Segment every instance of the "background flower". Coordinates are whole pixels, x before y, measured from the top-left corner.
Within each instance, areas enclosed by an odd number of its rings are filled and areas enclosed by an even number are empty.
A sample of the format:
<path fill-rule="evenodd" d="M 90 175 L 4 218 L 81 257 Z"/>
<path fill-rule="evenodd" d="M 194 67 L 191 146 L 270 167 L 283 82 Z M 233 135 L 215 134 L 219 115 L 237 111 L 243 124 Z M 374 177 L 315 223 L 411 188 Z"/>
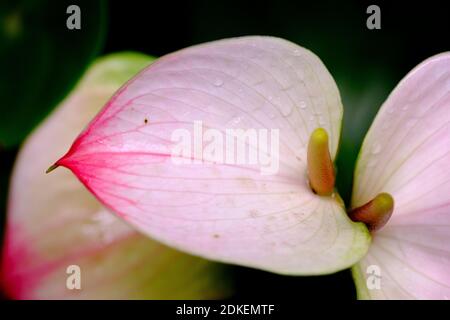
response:
<path fill-rule="evenodd" d="M 45 169 L 56 156 L 60 154 L 118 87 L 132 75 L 153 60 L 143 54 L 123 53 L 101 58 L 92 65 L 75 89 L 27 140 L 18 157 L 13 174 L 8 207 L 7 230 L 2 262 L 2 283 L 9 297 L 19 299 L 203 299 L 226 297 L 230 292 L 230 284 L 223 266 L 173 250 L 140 234 L 108 211 L 67 171 L 59 170 L 49 175 L 44 174 Z M 69 290 L 66 286 L 67 275 L 66 270 L 69 265 L 78 265 L 81 270 L 81 290 Z"/>
<path fill-rule="evenodd" d="M 381 108 L 364 141 L 355 173 L 355 181 L 352 205 L 357 208 L 381 192 L 388 192 L 395 198 L 395 211 L 386 226 L 373 235 L 373 243 L 366 257 L 353 270 L 360 298 L 391 299 L 450 299 L 450 123 L 450 53 L 443 53 L 426 60 L 409 73 L 398 85 Z M 367 288 L 366 281 L 369 276 L 365 271 L 372 265 L 378 266 L 381 272 L 380 286 L 371 290 Z"/>

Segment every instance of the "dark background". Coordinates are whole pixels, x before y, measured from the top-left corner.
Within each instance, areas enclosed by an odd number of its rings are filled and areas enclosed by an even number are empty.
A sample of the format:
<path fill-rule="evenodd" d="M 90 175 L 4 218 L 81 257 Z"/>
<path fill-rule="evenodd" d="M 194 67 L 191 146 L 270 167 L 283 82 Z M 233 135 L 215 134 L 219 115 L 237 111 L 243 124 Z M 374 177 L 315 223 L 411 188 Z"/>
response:
<path fill-rule="evenodd" d="M 347 204 L 351 191 L 351 178 L 355 161 L 361 142 L 376 112 L 389 93 L 407 72 L 423 60 L 435 54 L 450 50 L 449 32 L 450 24 L 449 12 L 444 1 L 421 1 L 417 2 L 395 1 L 295 1 L 276 0 L 270 1 L 128 1 L 110 1 L 105 9 L 107 19 L 105 38 L 97 54 L 103 54 L 120 51 L 138 51 L 155 56 L 160 56 L 187 46 L 216 39 L 246 35 L 271 35 L 285 38 L 311 50 L 319 56 L 335 78 L 341 93 L 345 111 L 340 152 L 336 163 L 338 172 L 337 187 Z M 340 272 L 333 275 L 316 277 L 287 277 L 239 267 L 232 267 L 230 271 L 236 280 L 236 297 L 242 298 L 309 299 L 355 299 L 354 285 L 349 271 Z M 3 225 L 8 181 L 18 147 L 14 146 L 6 148 L 0 146 L 0 189 L 0 210 Z M 366 25 L 366 9 L 372 3 L 381 7 L 381 30 L 367 30 Z M 77 53 L 77 47 L 72 47 L 73 52 Z"/>

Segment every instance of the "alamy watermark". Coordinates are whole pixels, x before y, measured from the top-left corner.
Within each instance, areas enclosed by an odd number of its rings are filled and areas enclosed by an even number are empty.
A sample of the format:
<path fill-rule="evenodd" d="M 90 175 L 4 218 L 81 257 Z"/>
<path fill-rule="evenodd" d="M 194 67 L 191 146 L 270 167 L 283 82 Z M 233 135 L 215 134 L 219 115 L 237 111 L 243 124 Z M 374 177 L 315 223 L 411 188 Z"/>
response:
<path fill-rule="evenodd" d="M 368 14 L 370 14 L 366 21 L 366 25 L 369 30 L 380 29 L 381 29 L 381 10 L 379 6 L 377 5 L 371 5 L 367 7 L 366 12 Z"/>
<path fill-rule="evenodd" d="M 381 270 L 379 266 L 377 265 L 369 265 L 366 270 L 367 277 L 366 280 L 366 285 L 369 290 L 380 290 L 381 288 Z"/>
<path fill-rule="evenodd" d="M 81 28 L 81 10 L 79 6 L 77 5 L 71 5 L 67 7 L 66 12 L 69 15 L 66 21 L 66 27 L 70 30 L 80 30 Z"/>
<path fill-rule="evenodd" d="M 77 265 L 69 265 L 66 269 L 66 274 L 68 274 L 68 276 L 66 280 L 66 288 L 70 290 L 81 290 L 81 268 Z"/>
<path fill-rule="evenodd" d="M 205 164 L 254 165 L 258 166 L 262 175 L 273 175 L 277 173 L 279 169 L 279 129 L 245 129 L 229 128 L 222 130 L 211 128 L 205 128 L 202 121 L 194 121 L 192 130 L 182 129 L 177 129 L 172 132 L 171 139 L 174 144 L 171 151 L 171 158 L 173 163 L 177 165 L 188 164 Z"/>

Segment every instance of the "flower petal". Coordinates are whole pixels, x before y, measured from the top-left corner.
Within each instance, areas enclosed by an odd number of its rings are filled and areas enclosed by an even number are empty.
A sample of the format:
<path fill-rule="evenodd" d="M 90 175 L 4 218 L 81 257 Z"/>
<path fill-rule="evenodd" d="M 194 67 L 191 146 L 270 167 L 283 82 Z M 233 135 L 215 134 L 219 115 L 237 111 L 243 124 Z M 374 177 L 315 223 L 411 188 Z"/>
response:
<path fill-rule="evenodd" d="M 355 274 L 357 286 L 363 296 L 374 298 L 395 298 L 446 299 L 450 298 L 450 126 L 450 53 L 444 53 L 426 60 L 407 75 L 394 90 L 380 110 L 364 141 L 355 173 L 355 183 L 353 193 L 353 207 L 360 206 L 381 192 L 389 192 L 396 202 L 393 214 L 385 227 L 375 233 L 373 243 L 366 258 L 355 269 Z M 380 266 L 381 274 L 381 290 L 367 290 L 363 273 L 372 264 Z"/>
<path fill-rule="evenodd" d="M 221 279 L 222 267 L 214 263 L 178 252 L 158 243 L 139 233 L 109 212 L 67 171 L 57 170 L 48 175 L 44 173 L 45 169 L 67 146 L 121 84 L 132 75 L 151 61 L 149 57 L 138 54 L 117 54 L 101 59 L 91 67 L 76 89 L 50 117 L 36 130 L 23 147 L 15 165 L 10 192 L 6 239 L 3 254 L 2 268 L 3 284 L 9 297 L 19 299 L 118 299 L 123 298 L 146 299 L 180 298 L 187 299 L 224 297 L 229 291 Z M 65 270 L 71 265 L 79 265 L 81 273 L 81 290 L 70 290 L 66 288 L 66 281 L 69 276 Z"/>
<path fill-rule="evenodd" d="M 267 37 L 245 37 L 218 41 L 188 48 L 161 58 L 122 87 L 74 143 L 71 149 L 57 164 L 70 168 L 95 196 L 126 220 L 147 234 L 171 246 L 208 258 L 287 274 L 321 274 L 345 268 L 358 260 L 366 251 L 370 240 L 365 226 L 351 222 L 339 204 L 332 198 L 319 197 L 311 192 L 306 177 L 306 144 L 312 131 L 321 126 L 330 134 L 330 148 L 333 159 L 337 150 L 342 114 L 342 107 L 336 84 L 320 60 L 309 51 L 285 40 Z M 220 137 L 230 138 L 227 129 L 255 130 L 279 133 L 279 149 L 247 139 L 236 140 L 257 153 L 259 161 L 268 155 L 270 161 L 262 165 L 246 162 L 200 161 L 203 152 L 173 157 L 173 133 L 182 128 L 195 140 L 195 125 L 200 123 L 205 130 L 215 129 Z M 206 149 L 207 142 L 201 141 L 195 142 Z M 232 153 L 235 149 L 226 147 L 225 154 Z M 274 172 L 261 172 L 271 168 Z M 275 137 L 270 143 L 278 142 Z"/>

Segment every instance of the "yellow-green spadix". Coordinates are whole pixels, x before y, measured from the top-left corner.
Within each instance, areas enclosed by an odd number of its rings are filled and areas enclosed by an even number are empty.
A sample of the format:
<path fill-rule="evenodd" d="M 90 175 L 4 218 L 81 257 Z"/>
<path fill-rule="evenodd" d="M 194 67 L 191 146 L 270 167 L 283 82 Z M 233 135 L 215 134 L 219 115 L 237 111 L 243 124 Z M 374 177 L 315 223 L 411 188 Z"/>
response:
<path fill-rule="evenodd" d="M 331 195 L 334 189 L 335 179 L 335 173 L 329 150 L 329 142 L 328 135 L 325 129 L 319 128 L 314 130 L 310 137 L 307 157 L 309 182 L 312 189 L 319 195 L 326 196 Z"/>

